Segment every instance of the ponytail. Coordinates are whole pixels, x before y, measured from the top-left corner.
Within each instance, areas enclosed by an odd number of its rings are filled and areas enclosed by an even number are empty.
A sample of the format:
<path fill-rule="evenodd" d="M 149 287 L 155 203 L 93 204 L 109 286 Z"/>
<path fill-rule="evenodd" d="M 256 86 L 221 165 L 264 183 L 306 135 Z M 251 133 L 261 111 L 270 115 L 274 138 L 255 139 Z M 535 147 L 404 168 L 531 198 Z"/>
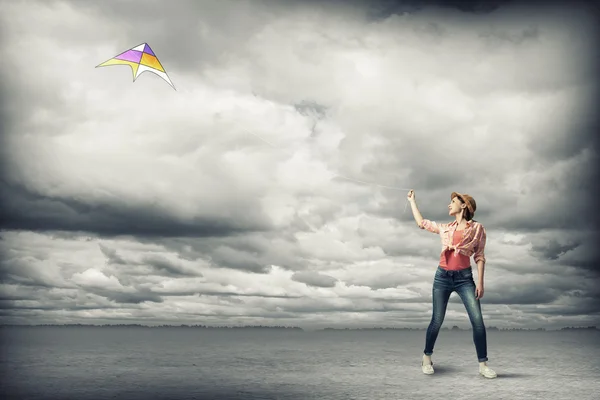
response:
<path fill-rule="evenodd" d="M 463 215 L 464 217 L 467 221 L 471 221 L 473 218 L 473 216 L 468 208 L 469 207 L 465 207 Z"/>

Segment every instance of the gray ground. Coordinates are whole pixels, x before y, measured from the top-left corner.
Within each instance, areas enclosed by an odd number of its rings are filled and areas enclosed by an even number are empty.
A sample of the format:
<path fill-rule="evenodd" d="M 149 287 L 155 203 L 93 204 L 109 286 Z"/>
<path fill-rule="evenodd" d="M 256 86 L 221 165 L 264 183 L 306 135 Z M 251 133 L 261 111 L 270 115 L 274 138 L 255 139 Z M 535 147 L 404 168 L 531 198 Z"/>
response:
<path fill-rule="evenodd" d="M 498 379 L 489 380 L 480 376 L 470 331 L 441 331 L 433 357 L 437 372 L 432 376 L 422 374 L 420 367 L 424 337 L 423 331 L 338 332 L 242 331 L 225 331 L 173 328 L 2 328 L 1 393 L 12 399 L 160 399 L 408 399 L 431 398 L 458 399 L 596 399 L 600 389 L 600 332 L 508 332 L 488 331 L 490 365 L 498 372 Z"/>

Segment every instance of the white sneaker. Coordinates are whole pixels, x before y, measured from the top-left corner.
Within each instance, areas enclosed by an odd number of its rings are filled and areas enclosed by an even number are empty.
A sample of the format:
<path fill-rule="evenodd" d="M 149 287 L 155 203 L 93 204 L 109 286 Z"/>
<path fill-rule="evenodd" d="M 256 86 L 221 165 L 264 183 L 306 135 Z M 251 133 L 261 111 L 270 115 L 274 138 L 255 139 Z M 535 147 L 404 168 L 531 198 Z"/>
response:
<path fill-rule="evenodd" d="M 497 377 L 497 375 L 495 371 L 490 368 L 486 365 L 482 366 L 480 365 L 479 369 L 479 373 L 485 377 L 488 378 L 492 379 Z"/>
<path fill-rule="evenodd" d="M 433 365 L 433 361 L 431 364 L 427 364 L 425 365 L 422 360 L 422 372 L 429 375 L 434 373 Z"/>

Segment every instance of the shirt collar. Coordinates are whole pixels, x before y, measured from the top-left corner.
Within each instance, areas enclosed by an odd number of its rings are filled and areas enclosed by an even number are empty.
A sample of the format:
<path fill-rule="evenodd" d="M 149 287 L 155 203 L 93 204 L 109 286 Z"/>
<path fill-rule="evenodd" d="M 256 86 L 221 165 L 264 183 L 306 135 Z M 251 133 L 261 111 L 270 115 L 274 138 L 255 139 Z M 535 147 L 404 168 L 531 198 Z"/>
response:
<path fill-rule="evenodd" d="M 466 227 L 471 227 L 471 226 L 473 222 L 472 220 L 466 222 Z M 455 226 L 459 223 L 455 220 L 449 225 L 451 226 Z"/>

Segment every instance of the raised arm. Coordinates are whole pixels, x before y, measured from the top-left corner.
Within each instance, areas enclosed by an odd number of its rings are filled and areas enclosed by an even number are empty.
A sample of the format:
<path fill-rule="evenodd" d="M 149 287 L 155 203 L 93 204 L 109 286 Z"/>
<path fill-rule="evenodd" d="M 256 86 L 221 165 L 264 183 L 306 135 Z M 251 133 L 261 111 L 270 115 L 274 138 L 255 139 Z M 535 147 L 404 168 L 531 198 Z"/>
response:
<path fill-rule="evenodd" d="M 408 194 L 408 199 L 411 205 L 412 213 L 417 225 L 421 229 L 425 229 L 431 232 L 435 233 L 439 233 L 439 226 L 434 222 L 423 218 L 418 209 L 416 202 L 414 190 L 410 190 Z"/>
<path fill-rule="evenodd" d="M 423 218 L 418 209 L 416 202 L 414 190 L 410 190 L 408 194 L 408 200 L 410 203 L 414 219 L 415 219 L 417 226 L 421 228 L 421 225 L 423 221 Z"/>

